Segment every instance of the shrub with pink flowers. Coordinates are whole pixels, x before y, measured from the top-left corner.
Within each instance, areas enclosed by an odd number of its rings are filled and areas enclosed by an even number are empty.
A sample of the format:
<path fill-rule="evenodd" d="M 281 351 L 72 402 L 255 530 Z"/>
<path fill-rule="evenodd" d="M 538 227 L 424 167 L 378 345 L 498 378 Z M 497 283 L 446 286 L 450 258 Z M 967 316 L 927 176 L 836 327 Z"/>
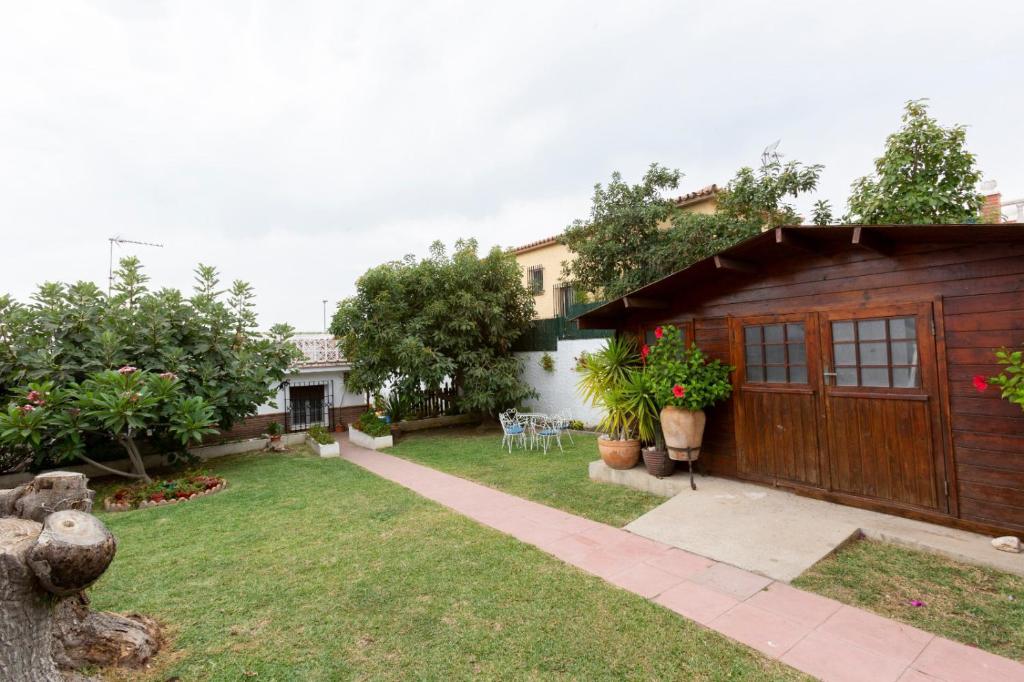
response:
<path fill-rule="evenodd" d="M 700 410 L 728 398 L 732 389 L 729 374 L 734 368 L 717 360 L 709 361 L 696 345 L 686 348 L 680 330 L 673 325 L 664 325 L 655 330 L 656 341 L 645 357 L 645 362 L 654 386 L 657 402 L 661 407 L 672 406 L 690 410 Z"/>
<path fill-rule="evenodd" d="M 1004 348 L 996 353 L 996 361 L 1005 367 L 1000 374 L 987 380 L 980 376 L 975 376 L 973 382 L 976 389 L 980 391 L 986 390 L 989 384 L 998 387 L 1001 391 L 1002 397 L 1012 403 L 1016 404 L 1024 409 L 1024 353 L 1020 351 L 1011 351 Z"/>

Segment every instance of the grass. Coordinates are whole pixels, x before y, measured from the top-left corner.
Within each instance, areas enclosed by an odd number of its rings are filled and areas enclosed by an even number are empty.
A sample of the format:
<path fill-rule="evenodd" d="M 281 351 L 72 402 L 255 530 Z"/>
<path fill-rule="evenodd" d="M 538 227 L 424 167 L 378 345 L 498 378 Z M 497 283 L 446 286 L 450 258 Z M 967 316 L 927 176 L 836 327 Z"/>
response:
<path fill-rule="evenodd" d="M 849 604 L 858 606 L 936 634 L 1015 659 L 1024 659 L 1024 578 L 992 569 L 963 564 L 940 557 L 883 543 L 864 540 L 852 544 L 820 562 L 798 578 L 793 584 Z M 909 604 L 914 599 L 926 604 L 917 608 Z"/>
<path fill-rule="evenodd" d="M 118 539 L 118 552 L 110 569 L 90 592 L 95 609 L 145 612 L 165 624 L 173 640 L 151 669 L 128 679 L 166 680 L 519 679 L 600 679 L 758 680 L 799 679 L 797 673 L 635 595 L 617 589 L 516 540 L 475 523 L 344 461 L 293 453 L 244 455 L 216 463 L 210 469 L 230 481 L 226 491 L 179 505 L 101 515 Z"/>
<path fill-rule="evenodd" d="M 546 454 L 538 450 L 513 449 L 511 454 L 500 446 L 501 431 L 481 433 L 472 429 L 447 429 L 408 435 L 386 452 L 403 458 L 597 521 L 621 527 L 664 502 L 665 498 L 624 487 L 590 481 L 588 474 L 588 463 L 599 458 L 595 436 L 588 434 L 574 435 L 575 446 L 563 437 L 564 454 L 556 448 Z"/>

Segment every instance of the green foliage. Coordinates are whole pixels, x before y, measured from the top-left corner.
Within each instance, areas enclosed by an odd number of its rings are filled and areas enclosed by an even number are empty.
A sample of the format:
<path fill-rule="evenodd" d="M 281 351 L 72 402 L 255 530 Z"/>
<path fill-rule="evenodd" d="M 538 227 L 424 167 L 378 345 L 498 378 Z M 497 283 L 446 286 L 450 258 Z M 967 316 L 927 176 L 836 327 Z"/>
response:
<path fill-rule="evenodd" d="M 581 357 L 577 370 L 580 374 L 578 389 L 581 396 L 590 404 L 602 410 L 603 414 L 599 429 L 620 440 L 627 440 L 638 436 L 644 440 L 653 438 L 653 427 L 647 417 L 646 409 L 650 385 L 643 369 L 636 341 L 633 337 L 621 335 L 608 339 L 600 350 Z"/>
<path fill-rule="evenodd" d="M 460 240 L 449 257 L 440 241 L 433 244 L 430 257 L 419 261 L 411 256 L 370 269 L 357 282 L 357 295 L 341 302 L 331 324 L 331 331 L 339 337 L 345 353 L 353 364 L 349 385 L 356 390 L 374 391 L 389 383 L 418 390 L 434 390 L 450 379 L 458 394 L 458 407 L 465 412 L 495 412 L 520 403 L 536 394 L 520 380 L 520 363 L 511 353 L 511 345 L 528 327 L 533 316 L 533 297 L 523 284 L 521 271 L 512 254 L 496 248 L 484 257 L 478 257 L 476 240 Z"/>
<path fill-rule="evenodd" d="M 575 255 L 563 265 L 563 274 L 577 290 L 601 294 L 606 298 L 615 298 L 727 248 L 770 227 L 801 222 L 794 207 L 785 201 L 787 197 L 795 198 L 816 188 L 823 166 L 815 164 L 806 166 L 796 161 L 784 163 L 774 156 L 764 159 L 758 171 L 744 166 L 717 196 L 717 212 L 711 215 L 689 212 L 675 207 L 662 193 L 677 187 L 680 173 L 652 163 L 640 184 L 629 186 L 616 172 L 606 187 L 596 186 L 590 218 L 573 222 L 560 238 Z"/>
<path fill-rule="evenodd" d="M 372 437 L 382 437 L 390 434 L 390 425 L 382 419 L 372 410 L 368 410 L 360 416 L 355 425 L 356 429 Z"/>
<path fill-rule="evenodd" d="M 282 435 L 283 431 L 283 427 L 278 421 L 273 421 L 268 424 L 267 429 L 267 434 L 271 436 L 277 436 Z"/>
<path fill-rule="evenodd" d="M 988 380 L 990 384 L 1000 388 L 1002 397 L 1012 403 L 1016 404 L 1024 410 L 1024 354 L 1020 351 L 1011 351 L 1004 348 L 996 352 L 996 358 L 998 363 L 1005 366 L 1000 374 Z M 984 386 L 983 382 L 980 386 Z"/>
<path fill-rule="evenodd" d="M 944 127 L 927 114 L 926 99 L 906 102 L 901 128 L 887 138 L 883 155 L 875 160 L 875 173 L 853 182 L 846 221 L 867 224 L 923 224 L 968 223 L 978 221 L 984 199 L 975 189 L 983 174 L 976 167 L 976 157 L 966 149 L 966 126 Z"/>
<path fill-rule="evenodd" d="M 660 338 L 650 349 L 647 359 L 647 368 L 653 383 L 658 405 L 679 407 L 690 410 L 700 410 L 728 398 L 732 389 L 729 374 L 734 368 L 717 360 L 708 362 L 705 356 L 695 344 L 686 350 L 680 331 L 672 325 L 666 325 L 655 331 Z"/>
<path fill-rule="evenodd" d="M 550 353 L 545 351 L 541 357 L 539 363 L 543 370 L 550 373 L 555 371 L 555 364 L 553 356 Z"/>
<path fill-rule="evenodd" d="M 600 427 L 608 432 L 623 434 L 623 439 L 634 434 L 641 440 L 649 442 L 655 440 L 660 423 L 660 410 L 656 397 L 656 387 L 649 372 L 645 368 L 630 370 L 622 383 L 611 392 L 606 401 L 607 413 Z"/>
<path fill-rule="evenodd" d="M 413 407 L 413 400 L 414 388 L 410 387 L 405 387 L 397 386 L 392 388 L 386 396 L 378 394 L 375 398 L 376 405 L 391 419 L 392 423 L 396 423 L 407 418 L 411 412 Z"/>
<path fill-rule="evenodd" d="M 88 380 L 99 396 L 110 398 L 111 387 L 100 385 L 111 379 L 102 373 L 125 366 L 138 367 L 143 376 L 173 372 L 180 395 L 198 398 L 180 405 L 180 422 L 135 431 L 132 438 L 156 441 L 169 437 L 178 442 L 201 427 L 208 406 L 219 429 L 226 430 L 275 396 L 276 387 L 299 352 L 290 341 L 292 331 L 286 324 L 273 327 L 268 334 L 257 331 L 252 288 L 241 280 L 224 289 L 214 268 L 202 265 L 196 269 L 196 284 L 190 298 L 173 289 L 149 290 L 147 278 L 137 258 L 124 258 L 117 269 L 109 296 L 91 282 L 41 284 L 27 305 L 0 295 L 0 396 L 6 399 L 25 395 L 30 384 L 50 384 L 56 396 L 81 389 Z M 75 453 L 88 454 L 103 450 L 105 437 L 87 431 L 78 442 L 70 438 L 35 444 L 33 451 L 38 463 L 43 457 L 66 459 Z M 89 409 L 112 409 L 115 405 L 95 406 Z"/>
<path fill-rule="evenodd" d="M 108 498 L 116 504 L 128 504 L 135 506 L 144 501 L 160 501 L 178 499 L 186 499 L 193 495 L 212 489 L 225 482 L 222 477 L 211 475 L 202 471 L 187 473 L 172 479 L 155 480 L 147 483 L 140 483 L 118 489 Z"/>
<path fill-rule="evenodd" d="M 126 366 L 117 371 L 107 370 L 91 374 L 80 384 L 72 382 L 58 389 L 52 381 L 32 384 L 0 414 L 0 443 L 11 447 L 24 446 L 39 450 L 51 450 L 65 458 L 80 457 L 86 460 L 84 434 L 91 434 L 114 440 L 123 446 L 134 466 L 134 476 L 148 480 L 135 440 L 141 435 L 162 431 L 182 445 L 201 442 L 203 435 L 214 433 L 214 410 L 202 397 L 186 395 L 179 378 L 171 373 L 157 374 Z"/>
<path fill-rule="evenodd" d="M 323 425 L 317 424 L 310 427 L 307 431 L 308 436 L 321 445 L 328 445 L 335 442 L 334 438 Z"/>
<path fill-rule="evenodd" d="M 834 222 L 833 210 L 830 203 L 826 200 L 818 200 L 813 204 L 812 223 L 817 226 L 826 226 Z"/>

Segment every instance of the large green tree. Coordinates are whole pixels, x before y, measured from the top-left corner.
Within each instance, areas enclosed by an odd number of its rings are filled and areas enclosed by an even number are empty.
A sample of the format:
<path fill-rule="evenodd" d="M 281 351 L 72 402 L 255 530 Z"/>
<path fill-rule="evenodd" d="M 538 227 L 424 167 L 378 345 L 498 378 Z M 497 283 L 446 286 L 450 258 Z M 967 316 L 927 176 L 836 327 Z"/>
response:
<path fill-rule="evenodd" d="M 854 181 L 848 203 L 847 222 L 870 224 L 941 224 L 974 222 L 979 220 L 984 199 L 976 188 L 983 174 L 976 168 L 976 156 L 969 152 L 966 145 L 966 128 L 962 124 L 944 128 L 935 118 L 929 116 L 925 99 L 906 103 L 901 128 L 887 138 L 883 155 L 875 160 L 875 173 Z"/>
<path fill-rule="evenodd" d="M 815 189 L 823 167 L 793 161 L 782 163 L 776 155 L 765 156 L 759 169 L 743 167 L 718 195 L 717 212 L 711 215 L 686 212 L 676 207 L 664 192 L 678 186 L 680 172 L 652 163 L 639 185 L 628 185 L 617 172 L 606 186 L 596 184 L 590 216 L 573 222 L 560 238 L 575 255 L 563 265 L 563 274 L 579 290 L 606 298 L 615 298 L 728 247 L 767 228 L 800 222 L 800 217 L 788 200 Z"/>
<path fill-rule="evenodd" d="M 149 290 L 147 278 L 137 258 L 125 258 L 115 273 L 110 296 L 91 282 L 42 284 L 27 304 L 0 295 L 0 397 L 23 408 L 30 384 L 46 385 L 59 396 L 77 392 L 75 399 L 83 397 L 84 387 L 100 373 L 125 367 L 135 367 L 142 375 L 170 373 L 175 377 L 175 396 L 198 397 L 211 409 L 211 419 L 223 431 L 270 400 L 299 352 L 289 340 L 293 331 L 286 325 L 275 325 L 268 333 L 258 332 L 251 285 L 239 280 L 223 289 L 214 268 L 201 265 L 197 268 L 195 287 L 190 297 L 175 289 Z M 39 441 L 30 454 L 40 460 L 93 454 L 109 447 L 110 434 L 89 431 L 79 444 L 50 438 Z M 170 446 L 181 441 L 170 432 L 171 424 L 156 418 L 133 434 L 141 442 L 157 440 Z M 7 460 L 18 453 L 6 448 Z"/>
<path fill-rule="evenodd" d="M 331 331 L 340 338 L 346 356 L 353 364 L 348 384 L 357 390 L 374 392 L 389 384 L 409 393 L 438 388 L 448 380 L 457 388 L 460 409 L 469 412 L 494 412 L 517 404 L 534 394 L 520 379 L 519 361 L 510 353 L 513 342 L 528 328 L 534 313 L 533 297 L 523 284 L 522 273 L 512 254 L 496 248 L 481 258 L 476 240 L 459 240 L 450 256 L 441 242 L 433 243 L 429 257 L 419 260 L 412 256 L 369 269 L 357 282 L 357 295 L 340 302 L 331 324 Z"/>

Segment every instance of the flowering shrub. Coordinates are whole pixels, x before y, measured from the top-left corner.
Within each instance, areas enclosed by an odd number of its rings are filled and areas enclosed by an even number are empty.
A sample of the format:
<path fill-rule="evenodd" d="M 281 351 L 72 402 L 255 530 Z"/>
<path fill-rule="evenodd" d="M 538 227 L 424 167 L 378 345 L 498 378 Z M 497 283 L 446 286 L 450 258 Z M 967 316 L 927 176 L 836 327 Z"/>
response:
<path fill-rule="evenodd" d="M 670 324 L 655 329 L 656 342 L 644 356 L 647 368 L 653 383 L 657 402 L 661 407 L 672 406 L 690 410 L 700 410 L 728 398 L 732 389 L 729 374 L 734 368 L 717 360 L 709 361 L 695 344 L 686 350 L 679 330 Z"/>
<path fill-rule="evenodd" d="M 138 484 L 117 489 L 107 500 L 112 503 L 118 505 L 128 504 L 134 507 L 143 501 L 154 502 L 176 499 L 186 499 L 195 494 L 210 490 L 226 482 L 222 477 L 211 475 L 201 472 L 192 472 L 173 479 L 157 480 L 143 484 Z"/>
<path fill-rule="evenodd" d="M 374 411 L 370 410 L 361 415 L 355 426 L 356 429 L 372 437 L 380 437 L 390 435 L 390 425 L 382 419 Z"/>
<path fill-rule="evenodd" d="M 999 387 L 1003 398 L 1024 408 L 1024 353 L 1020 351 L 1010 351 L 1004 348 L 996 353 L 996 361 L 1005 367 L 999 375 L 986 380 L 980 376 L 975 376 L 973 382 L 976 389 L 983 392 L 989 384 Z"/>

